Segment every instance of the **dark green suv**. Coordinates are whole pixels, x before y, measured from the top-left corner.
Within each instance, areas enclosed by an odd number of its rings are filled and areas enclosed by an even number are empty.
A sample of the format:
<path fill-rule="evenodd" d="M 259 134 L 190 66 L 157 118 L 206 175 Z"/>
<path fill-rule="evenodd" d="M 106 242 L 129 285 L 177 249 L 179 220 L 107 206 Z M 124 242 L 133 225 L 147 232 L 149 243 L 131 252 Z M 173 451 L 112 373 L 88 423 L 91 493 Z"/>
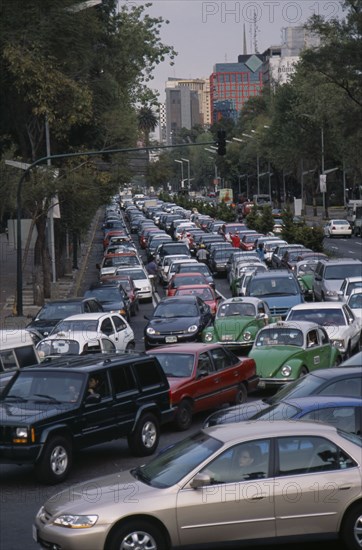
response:
<path fill-rule="evenodd" d="M 15 375 L 0 397 L 0 463 L 34 464 L 37 477 L 41 482 L 52 484 L 63 481 L 71 470 L 73 451 L 126 436 L 131 452 L 137 456 L 147 456 L 152 454 L 158 446 L 160 434 L 160 425 L 172 419 L 168 382 L 163 370 L 156 358 L 141 353 L 109 356 L 105 359 L 94 356 L 80 357 L 71 361 L 61 360 L 51 364 L 24 368 Z"/>

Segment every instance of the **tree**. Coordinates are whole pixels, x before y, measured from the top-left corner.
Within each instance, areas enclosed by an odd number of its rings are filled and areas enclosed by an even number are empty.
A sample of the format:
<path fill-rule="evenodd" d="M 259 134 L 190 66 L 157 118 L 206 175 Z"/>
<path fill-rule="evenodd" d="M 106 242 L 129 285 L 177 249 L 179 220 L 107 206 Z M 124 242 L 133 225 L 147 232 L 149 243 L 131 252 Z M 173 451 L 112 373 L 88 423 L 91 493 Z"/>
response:
<path fill-rule="evenodd" d="M 158 120 L 156 115 L 153 110 L 151 106 L 143 106 L 138 110 L 137 114 L 138 128 L 143 138 L 144 146 L 149 147 L 150 141 L 150 133 L 154 131 L 158 124 Z"/>

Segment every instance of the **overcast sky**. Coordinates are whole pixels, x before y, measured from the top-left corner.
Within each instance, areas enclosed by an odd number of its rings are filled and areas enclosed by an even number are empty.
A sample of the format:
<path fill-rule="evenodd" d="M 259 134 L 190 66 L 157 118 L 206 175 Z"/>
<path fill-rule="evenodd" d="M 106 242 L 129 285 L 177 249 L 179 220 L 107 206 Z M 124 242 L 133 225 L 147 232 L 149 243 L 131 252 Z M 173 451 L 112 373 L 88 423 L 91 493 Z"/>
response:
<path fill-rule="evenodd" d="M 163 102 L 165 97 L 164 88 L 168 77 L 187 78 L 195 78 L 210 77 L 215 63 L 236 62 L 238 55 L 243 53 L 244 31 L 245 26 L 247 53 L 255 53 L 255 43 L 260 54 L 270 46 L 281 44 L 282 31 L 283 27 L 302 25 L 315 12 L 328 18 L 341 16 L 342 10 L 339 0 L 246 0 L 242 1 L 198 0 L 154 0 L 147 12 L 153 16 L 161 16 L 170 23 L 162 27 L 161 34 L 161 42 L 173 46 L 178 53 L 173 67 L 166 61 L 156 68 L 152 87 L 160 91 L 160 98 Z M 130 0 L 125 3 L 146 3 L 138 0 Z M 254 13 L 256 13 L 257 24 L 255 30 Z"/>

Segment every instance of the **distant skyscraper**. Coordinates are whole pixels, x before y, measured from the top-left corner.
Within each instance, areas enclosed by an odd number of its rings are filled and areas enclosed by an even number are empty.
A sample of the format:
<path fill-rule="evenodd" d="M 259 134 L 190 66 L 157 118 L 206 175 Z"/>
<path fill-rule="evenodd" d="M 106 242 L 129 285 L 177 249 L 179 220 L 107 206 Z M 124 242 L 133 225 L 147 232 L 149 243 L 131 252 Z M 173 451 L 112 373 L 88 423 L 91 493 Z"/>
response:
<path fill-rule="evenodd" d="M 165 144 L 167 140 L 166 118 L 166 107 L 165 103 L 163 103 L 159 105 L 159 140 L 161 144 Z"/>
<path fill-rule="evenodd" d="M 166 138 L 167 144 L 172 144 L 176 142 L 179 131 L 183 128 L 190 129 L 197 124 L 206 125 L 210 125 L 210 101 L 208 81 L 205 79 L 189 79 L 169 78 L 166 84 Z"/>

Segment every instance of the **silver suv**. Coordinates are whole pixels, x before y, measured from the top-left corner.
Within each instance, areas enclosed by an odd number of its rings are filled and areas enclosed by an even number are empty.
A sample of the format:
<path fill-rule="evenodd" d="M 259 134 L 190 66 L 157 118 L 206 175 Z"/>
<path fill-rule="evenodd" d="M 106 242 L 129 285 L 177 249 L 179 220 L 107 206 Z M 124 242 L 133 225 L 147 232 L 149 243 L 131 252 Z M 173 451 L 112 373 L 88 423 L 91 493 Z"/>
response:
<path fill-rule="evenodd" d="M 348 258 L 330 259 L 321 259 L 318 263 L 315 271 L 313 285 L 313 296 L 316 301 L 338 301 L 339 297 L 338 292 L 343 282 L 346 277 L 355 277 L 362 276 L 362 263 L 360 260 Z"/>

